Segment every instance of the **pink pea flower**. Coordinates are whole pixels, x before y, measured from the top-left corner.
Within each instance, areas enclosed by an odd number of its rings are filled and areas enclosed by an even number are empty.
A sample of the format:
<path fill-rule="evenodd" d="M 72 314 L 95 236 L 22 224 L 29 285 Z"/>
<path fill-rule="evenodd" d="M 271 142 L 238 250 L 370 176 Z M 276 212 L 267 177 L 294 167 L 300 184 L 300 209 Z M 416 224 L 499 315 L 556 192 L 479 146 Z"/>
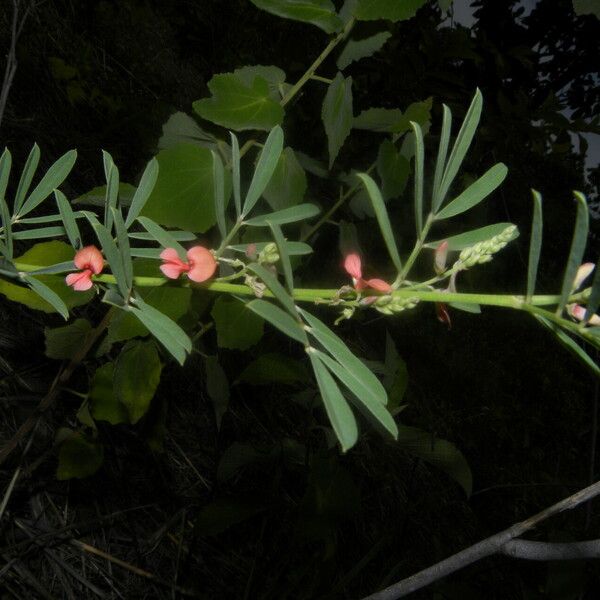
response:
<path fill-rule="evenodd" d="M 353 253 L 346 256 L 344 264 L 344 267 L 347 273 L 352 277 L 354 286 L 357 291 L 363 290 L 366 288 L 370 288 L 384 293 L 388 293 L 392 291 L 391 285 L 380 279 L 371 279 L 365 280 L 362 276 L 362 265 L 361 260 L 358 254 Z"/>
<path fill-rule="evenodd" d="M 69 274 L 66 278 L 66 283 L 76 291 L 87 291 L 94 285 L 90 276 L 100 274 L 104 265 L 104 261 L 101 252 L 93 244 L 82 248 L 75 254 L 74 261 L 75 266 L 81 271 Z"/>
<path fill-rule="evenodd" d="M 185 272 L 189 279 L 195 282 L 203 282 L 211 278 L 215 271 L 217 264 L 211 252 L 207 249 L 201 246 L 195 246 L 187 250 L 187 261 L 182 261 L 177 252 L 174 248 L 167 248 L 162 251 L 160 256 L 164 263 L 159 267 L 166 277 L 172 279 L 177 279 Z"/>

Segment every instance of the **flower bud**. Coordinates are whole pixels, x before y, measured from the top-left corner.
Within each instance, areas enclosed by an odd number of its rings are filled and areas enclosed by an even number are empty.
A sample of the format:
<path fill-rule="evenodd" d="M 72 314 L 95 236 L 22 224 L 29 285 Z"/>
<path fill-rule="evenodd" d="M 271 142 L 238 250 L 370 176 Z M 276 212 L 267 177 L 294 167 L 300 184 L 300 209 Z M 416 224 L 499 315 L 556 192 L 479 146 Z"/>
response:
<path fill-rule="evenodd" d="M 434 269 L 437 275 L 440 275 L 445 272 L 446 268 L 446 264 L 448 252 L 448 242 L 444 241 L 435 249 L 434 262 Z"/>
<path fill-rule="evenodd" d="M 263 249 L 259 254 L 258 258 L 258 262 L 262 264 L 272 264 L 276 263 L 280 259 L 277 246 L 274 242 L 269 242 Z"/>

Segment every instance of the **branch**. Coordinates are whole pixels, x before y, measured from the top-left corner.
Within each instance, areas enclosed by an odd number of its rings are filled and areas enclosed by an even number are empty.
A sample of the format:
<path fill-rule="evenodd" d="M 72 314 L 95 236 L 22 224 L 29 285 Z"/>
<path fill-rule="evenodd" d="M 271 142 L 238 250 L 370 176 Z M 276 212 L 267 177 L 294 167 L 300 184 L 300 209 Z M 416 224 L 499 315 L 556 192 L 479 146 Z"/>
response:
<path fill-rule="evenodd" d="M 27 18 L 34 4 L 28 4 L 22 16 L 20 16 L 19 11 L 20 0 L 13 0 L 13 12 L 11 30 L 11 37 L 10 46 L 7 55 L 4 76 L 0 93 L 0 127 L 2 122 L 4 113 L 6 106 L 10 89 L 17 69 L 16 48 L 17 42 L 21 34 Z"/>
<path fill-rule="evenodd" d="M 428 586 L 450 574 L 493 554 L 502 553 L 517 556 L 522 552 L 524 558 L 532 558 L 528 554 L 540 556 L 545 553 L 558 556 L 561 552 L 565 555 L 575 551 L 566 547 L 575 545 L 577 549 L 585 549 L 592 556 L 600 556 L 600 541 L 584 542 L 577 545 L 569 544 L 540 544 L 518 540 L 509 545 L 514 540 L 547 519 L 566 510 L 570 510 L 600 494 L 600 481 L 559 502 L 528 519 L 515 525 L 476 544 L 383 590 L 370 595 L 362 600 L 395 600 L 405 597 L 411 593 Z M 546 560 L 546 558 L 540 558 L 536 560 Z"/>
<path fill-rule="evenodd" d="M 64 369 L 60 370 L 53 382 L 48 392 L 42 399 L 35 410 L 22 424 L 10 440 L 0 449 L 0 465 L 2 465 L 18 445 L 21 440 L 34 428 L 40 418 L 53 404 L 60 394 L 62 387 L 68 380 L 72 374 L 107 328 L 112 318 L 115 313 L 114 308 L 110 308 L 107 312 L 102 320 L 96 328 L 89 334 L 79 350 L 73 357 Z"/>
<path fill-rule="evenodd" d="M 514 558 L 542 561 L 600 558 L 600 539 L 590 541 L 566 543 L 548 543 L 524 540 L 513 540 L 507 543 L 500 551 L 501 553 Z"/>

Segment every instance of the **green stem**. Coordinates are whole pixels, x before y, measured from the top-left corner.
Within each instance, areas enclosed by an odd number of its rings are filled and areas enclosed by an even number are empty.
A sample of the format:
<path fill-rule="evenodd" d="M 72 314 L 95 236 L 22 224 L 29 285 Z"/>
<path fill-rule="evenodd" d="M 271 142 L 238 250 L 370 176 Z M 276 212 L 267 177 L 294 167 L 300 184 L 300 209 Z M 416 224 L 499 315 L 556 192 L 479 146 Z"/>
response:
<path fill-rule="evenodd" d="M 332 79 L 313 74 L 310 78 L 311 80 L 318 81 L 322 82 L 329 85 L 334 81 Z"/>
<path fill-rule="evenodd" d="M 237 233 L 242 226 L 244 222 L 240 216 L 234 225 L 227 235 L 222 241 L 219 247 L 215 253 L 216 257 L 220 257 L 223 252 Z"/>
<path fill-rule="evenodd" d="M 286 106 L 298 93 L 302 88 L 314 75 L 317 69 L 335 48 L 348 34 L 356 21 L 353 17 L 346 25 L 342 31 L 332 39 L 323 51 L 302 76 L 292 87 L 280 102 L 281 106 Z"/>
<path fill-rule="evenodd" d="M 433 221 L 433 215 L 430 213 L 418 238 L 412 251 L 393 284 L 392 287 L 396 288 L 403 281 L 404 281 L 423 247 L 428 233 Z"/>

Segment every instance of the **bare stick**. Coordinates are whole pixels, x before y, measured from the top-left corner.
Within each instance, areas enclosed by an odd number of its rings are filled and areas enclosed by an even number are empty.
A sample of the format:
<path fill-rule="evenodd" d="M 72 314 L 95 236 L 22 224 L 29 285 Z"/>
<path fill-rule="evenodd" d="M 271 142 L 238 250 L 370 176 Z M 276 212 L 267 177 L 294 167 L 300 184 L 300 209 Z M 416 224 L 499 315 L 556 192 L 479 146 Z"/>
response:
<path fill-rule="evenodd" d="M 571 560 L 597 558 L 600 558 L 600 539 L 581 542 L 561 543 L 551 543 L 523 540 L 513 540 L 507 543 L 501 550 L 503 554 L 516 558 L 541 561 Z"/>
<path fill-rule="evenodd" d="M 396 600 L 422 588 L 428 586 L 434 582 L 483 558 L 504 551 L 504 547 L 512 540 L 519 537 L 545 520 L 563 511 L 570 510 L 600 494 L 600 481 L 576 493 L 522 522 L 516 524 L 507 529 L 476 544 L 408 578 L 394 584 L 383 590 L 370 595 L 362 600 Z"/>
<path fill-rule="evenodd" d="M 104 332 L 108 325 L 114 313 L 112 308 L 108 310 L 100 324 L 89 334 L 79 350 L 73 357 L 66 367 L 58 373 L 48 392 L 40 402 L 34 413 L 29 416 L 19 428 L 15 434 L 0 451 L 0 465 L 2 465 L 23 438 L 34 428 L 42 414 L 49 409 L 60 394 L 61 388 L 68 380 L 77 367 L 91 349 L 95 343 Z"/>
<path fill-rule="evenodd" d="M 11 37 L 10 46 L 7 54 L 6 63 L 2 87 L 0 90 L 0 126 L 1 126 L 7 102 L 10 89 L 17 69 L 16 48 L 18 39 L 22 32 L 26 20 L 34 4 L 28 4 L 23 14 L 19 15 L 20 0 L 13 0 L 13 13 L 11 29 Z"/>

